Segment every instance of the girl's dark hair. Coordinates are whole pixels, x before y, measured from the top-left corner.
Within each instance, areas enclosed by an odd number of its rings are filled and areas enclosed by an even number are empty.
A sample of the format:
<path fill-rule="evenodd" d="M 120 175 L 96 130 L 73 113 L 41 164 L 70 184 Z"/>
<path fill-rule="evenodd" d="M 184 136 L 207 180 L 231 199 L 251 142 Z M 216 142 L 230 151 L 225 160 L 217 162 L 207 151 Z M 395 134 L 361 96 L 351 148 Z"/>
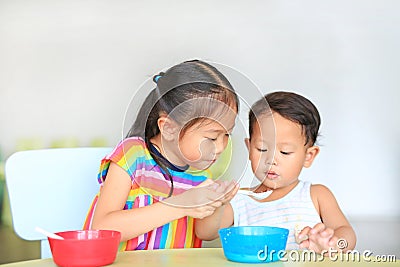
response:
<path fill-rule="evenodd" d="M 225 113 L 227 108 L 239 110 L 239 100 L 232 86 L 225 76 L 214 67 L 209 64 L 199 60 L 189 60 L 172 67 L 166 71 L 154 76 L 153 80 L 157 85 L 149 94 L 146 98 L 139 111 L 136 119 L 129 131 L 126 137 L 138 136 L 144 138 L 151 155 L 168 176 L 171 183 L 170 195 L 172 195 L 173 189 L 173 181 L 166 164 L 161 157 L 157 156 L 150 148 L 150 139 L 160 133 L 157 122 L 161 113 L 163 113 L 169 116 L 175 121 L 183 124 L 182 132 L 196 123 L 209 117 L 221 116 Z"/>
<path fill-rule="evenodd" d="M 259 116 L 265 114 L 270 114 L 271 112 L 275 112 L 279 114 L 283 117 L 302 126 L 303 135 L 305 136 L 305 145 L 314 145 L 319 134 L 319 129 L 321 122 L 320 116 L 318 110 L 312 102 L 306 98 L 298 94 L 291 92 L 278 91 L 266 95 L 258 101 L 254 103 L 249 113 L 249 134 L 251 139 L 253 132 L 254 124 Z"/>

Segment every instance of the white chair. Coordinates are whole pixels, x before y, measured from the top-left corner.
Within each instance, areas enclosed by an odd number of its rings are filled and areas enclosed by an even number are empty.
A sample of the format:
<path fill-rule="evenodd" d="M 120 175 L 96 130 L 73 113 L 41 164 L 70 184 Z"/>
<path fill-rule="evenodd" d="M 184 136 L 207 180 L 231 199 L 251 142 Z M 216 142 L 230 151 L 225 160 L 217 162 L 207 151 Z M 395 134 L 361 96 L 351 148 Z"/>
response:
<path fill-rule="evenodd" d="M 47 258 L 52 256 L 46 236 L 35 231 L 35 227 L 40 227 L 46 230 L 54 232 L 82 229 L 90 205 L 99 188 L 97 177 L 101 159 L 113 149 L 104 146 L 101 148 L 58 148 L 38 150 L 33 150 L 16 152 L 7 159 L 5 167 L 5 175 L 9 198 L 14 231 L 24 240 L 41 240 L 41 258 Z"/>

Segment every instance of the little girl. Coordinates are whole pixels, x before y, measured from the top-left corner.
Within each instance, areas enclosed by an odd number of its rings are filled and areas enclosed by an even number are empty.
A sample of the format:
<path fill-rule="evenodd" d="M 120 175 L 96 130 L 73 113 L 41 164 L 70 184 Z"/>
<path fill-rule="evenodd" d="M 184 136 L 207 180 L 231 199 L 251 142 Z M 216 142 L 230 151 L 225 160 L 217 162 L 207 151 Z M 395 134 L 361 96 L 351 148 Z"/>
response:
<path fill-rule="evenodd" d="M 102 160 L 98 179 L 102 188 L 94 201 L 85 224 L 85 229 L 112 229 L 122 232 L 122 241 L 119 250 L 134 250 L 172 248 L 201 247 L 201 240 L 195 236 L 194 219 L 209 216 L 232 198 L 239 186 L 211 181 L 208 169 L 216 160 L 226 147 L 229 136 L 234 127 L 239 103 L 237 96 L 228 80 L 214 66 L 198 60 L 192 60 L 176 65 L 154 77 L 155 87 L 148 95 L 139 111 L 136 120 L 127 135 L 108 156 Z"/>

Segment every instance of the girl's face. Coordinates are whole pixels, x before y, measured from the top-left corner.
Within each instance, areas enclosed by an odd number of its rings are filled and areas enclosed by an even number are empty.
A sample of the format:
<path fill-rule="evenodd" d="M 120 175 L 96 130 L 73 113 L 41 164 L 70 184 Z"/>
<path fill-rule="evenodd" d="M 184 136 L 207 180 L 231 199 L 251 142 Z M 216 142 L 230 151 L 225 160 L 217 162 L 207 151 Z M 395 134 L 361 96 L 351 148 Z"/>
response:
<path fill-rule="evenodd" d="M 246 139 L 246 144 L 249 151 L 249 157 L 253 172 L 258 179 L 266 186 L 272 189 L 277 189 L 292 185 L 297 182 L 302 168 L 311 166 L 312 161 L 319 152 L 319 148 L 315 146 L 304 146 L 305 138 L 300 125 L 289 120 L 283 117 L 277 113 L 273 112 L 271 116 L 263 115 L 258 117 L 259 121 L 255 123 L 251 140 Z"/>
<path fill-rule="evenodd" d="M 227 112 L 217 120 L 211 118 L 207 119 L 203 119 L 188 128 L 183 132 L 180 133 L 178 144 L 179 148 L 180 159 L 183 163 L 191 166 L 197 169 L 206 169 L 212 165 L 215 162 L 226 147 L 235 124 L 236 112 Z"/>

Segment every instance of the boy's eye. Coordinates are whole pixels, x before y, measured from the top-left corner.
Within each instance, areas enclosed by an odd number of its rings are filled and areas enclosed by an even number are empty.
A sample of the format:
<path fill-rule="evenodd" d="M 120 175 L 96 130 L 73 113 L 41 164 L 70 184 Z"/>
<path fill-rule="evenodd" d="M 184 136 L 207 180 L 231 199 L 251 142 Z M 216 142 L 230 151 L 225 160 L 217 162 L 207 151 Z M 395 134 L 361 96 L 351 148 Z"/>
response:
<path fill-rule="evenodd" d="M 289 152 L 281 151 L 281 154 L 285 155 L 289 155 L 293 152 Z"/>

